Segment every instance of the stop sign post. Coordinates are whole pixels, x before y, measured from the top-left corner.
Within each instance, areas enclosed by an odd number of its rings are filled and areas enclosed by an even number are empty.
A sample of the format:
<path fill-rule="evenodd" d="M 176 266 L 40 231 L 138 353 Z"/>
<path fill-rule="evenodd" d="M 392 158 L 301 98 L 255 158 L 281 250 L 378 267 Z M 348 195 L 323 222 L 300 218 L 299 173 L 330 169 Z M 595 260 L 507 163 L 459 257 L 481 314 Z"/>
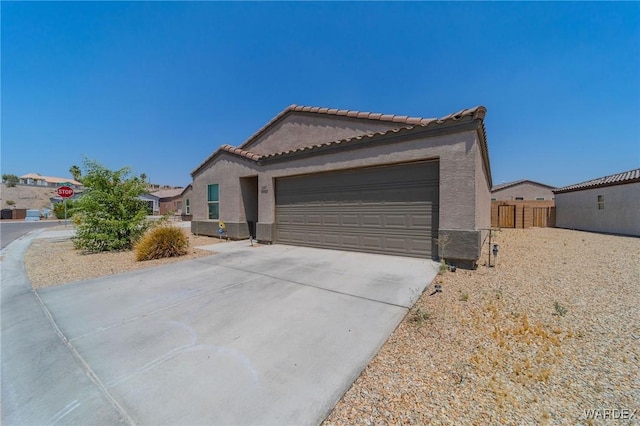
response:
<path fill-rule="evenodd" d="M 66 199 L 72 197 L 74 194 L 74 189 L 68 186 L 61 186 L 57 188 L 57 194 L 64 199 L 65 217 L 65 227 L 67 223 L 67 216 Z"/>

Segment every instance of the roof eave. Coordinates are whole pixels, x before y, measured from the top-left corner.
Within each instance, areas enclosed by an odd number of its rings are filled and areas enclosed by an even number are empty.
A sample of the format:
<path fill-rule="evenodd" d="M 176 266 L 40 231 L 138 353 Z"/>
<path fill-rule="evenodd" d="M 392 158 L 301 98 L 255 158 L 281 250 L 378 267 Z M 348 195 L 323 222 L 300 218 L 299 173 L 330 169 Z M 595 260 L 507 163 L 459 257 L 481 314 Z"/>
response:
<path fill-rule="evenodd" d="M 617 186 L 635 183 L 640 183 L 640 178 L 634 178 L 636 179 L 631 179 L 612 182 L 601 183 L 588 186 L 579 186 L 575 187 L 572 184 L 571 188 L 560 188 L 551 191 L 555 194 L 560 194 L 565 193 L 582 191 L 586 190 L 597 189 L 607 187 Z"/>

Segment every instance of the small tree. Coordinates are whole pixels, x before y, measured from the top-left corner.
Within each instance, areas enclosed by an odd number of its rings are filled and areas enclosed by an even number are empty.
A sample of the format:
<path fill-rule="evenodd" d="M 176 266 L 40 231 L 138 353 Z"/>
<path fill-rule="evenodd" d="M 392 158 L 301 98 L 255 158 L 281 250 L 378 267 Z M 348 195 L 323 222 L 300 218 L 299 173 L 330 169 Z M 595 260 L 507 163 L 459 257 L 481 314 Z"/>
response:
<path fill-rule="evenodd" d="M 19 181 L 19 177 L 14 174 L 3 174 L 2 176 L 2 180 L 7 186 L 8 187 L 15 187 Z"/>
<path fill-rule="evenodd" d="M 116 171 L 111 171 L 95 161 L 85 159 L 84 163 L 85 173 L 83 179 L 83 184 L 87 190 L 74 204 L 74 220 L 76 224 L 76 236 L 73 241 L 77 248 L 92 252 L 128 250 L 147 228 L 146 217 L 146 204 L 137 198 L 144 193 L 146 189 L 144 184 L 139 177 L 130 177 L 130 168 L 126 167 Z"/>
<path fill-rule="evenodd" d="M 13 200 L 6 200 L 6 204 L 10 206 L 12 206 L 16 204 L 17 203 Z"/>

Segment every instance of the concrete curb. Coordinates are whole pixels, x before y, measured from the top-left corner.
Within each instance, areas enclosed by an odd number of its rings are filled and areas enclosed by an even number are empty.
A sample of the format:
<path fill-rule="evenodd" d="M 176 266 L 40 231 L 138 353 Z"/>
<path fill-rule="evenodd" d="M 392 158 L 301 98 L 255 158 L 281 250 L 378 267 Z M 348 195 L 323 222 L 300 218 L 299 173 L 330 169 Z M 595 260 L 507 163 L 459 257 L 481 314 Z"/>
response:
<path fill-rule="evenodd" d="M 37 230 L 19 238 L 3 249 L 0 269 L 2 277 L 1 292 L 1 320 L 2 345 L 1 360 L 2 382 L 2 424 L 54 424 L 59 422 L 81 424 L 91 418 L 102 424 L 132 423 L 96 384 L 81 363 L 65 343 L 50 314 L 30 284 L 22 260 L 29 244 L 44 231 Z"/>

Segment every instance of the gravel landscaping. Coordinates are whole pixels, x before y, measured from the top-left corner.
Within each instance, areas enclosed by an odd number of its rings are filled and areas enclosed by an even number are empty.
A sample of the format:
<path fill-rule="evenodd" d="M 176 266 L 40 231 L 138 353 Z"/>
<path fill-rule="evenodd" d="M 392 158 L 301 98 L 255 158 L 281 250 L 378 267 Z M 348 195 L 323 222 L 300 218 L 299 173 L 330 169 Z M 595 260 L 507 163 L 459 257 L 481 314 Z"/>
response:
<path fill-rule="evenodd" d="M 132 251 L 86 254 L 74 249 L 73 244 L 69 238 L 42 238 L 34 240 L 27 251 L 25 258 L 26 271 L 34 289 L 120 273 L 132 270 L 147 268 L 164 264 L 211 255 L 211 251 L 199 249 L 194 247 L 216 244 L 222 241 L 217 238 L 191 235 L 189 228 L 182 231 L 188 236 L 190 245 L 188 254 L 183 256 L 139 262 L 135 260 L 135 256 Z"/>
<path fill-rule="evenodd" d="M 433 286 L 429 287 L 380 351 L 327 418 L 324 424 L 514 424 L 605 424 L 617 417 L 616 424 L 640 424 L 640 239 L 550 228 L 535 228 L 526 230 L 505 230 L 495 233 L 500 255 L 494 268 L 481 266 L 475 271 L 447 272 L 436 279 L 443 291 L 432 296 Z M 486 263 L 486 253 L 480 263 Z"/>
<path fill-rule="evenodd" d="M 514 424 L 605 424 L 618 415 L 617 424 L 640 424 L 640 238 L 624 237 L 550 228 L 498 230 L 494 238 L 500 248 L 495 267 L 486 267 L 487 252 L 476 271 L 446 272 L 435 279 L 443 291 L 433 294 L 434 285 L 429 286 L 386 343 L 326 419 L 325 425 L 360 424 Z M 38 239 L 33 242 L 26 255 L 27 273 L 35 288 L 210 254 L 192 247 L 188 256 L 151 262 L 134 262 L 132 252 L 85 255 L 73 250 L 70 241 Z M 191 236 L 191 247 L 215 243 L 215 238 Z"/>

